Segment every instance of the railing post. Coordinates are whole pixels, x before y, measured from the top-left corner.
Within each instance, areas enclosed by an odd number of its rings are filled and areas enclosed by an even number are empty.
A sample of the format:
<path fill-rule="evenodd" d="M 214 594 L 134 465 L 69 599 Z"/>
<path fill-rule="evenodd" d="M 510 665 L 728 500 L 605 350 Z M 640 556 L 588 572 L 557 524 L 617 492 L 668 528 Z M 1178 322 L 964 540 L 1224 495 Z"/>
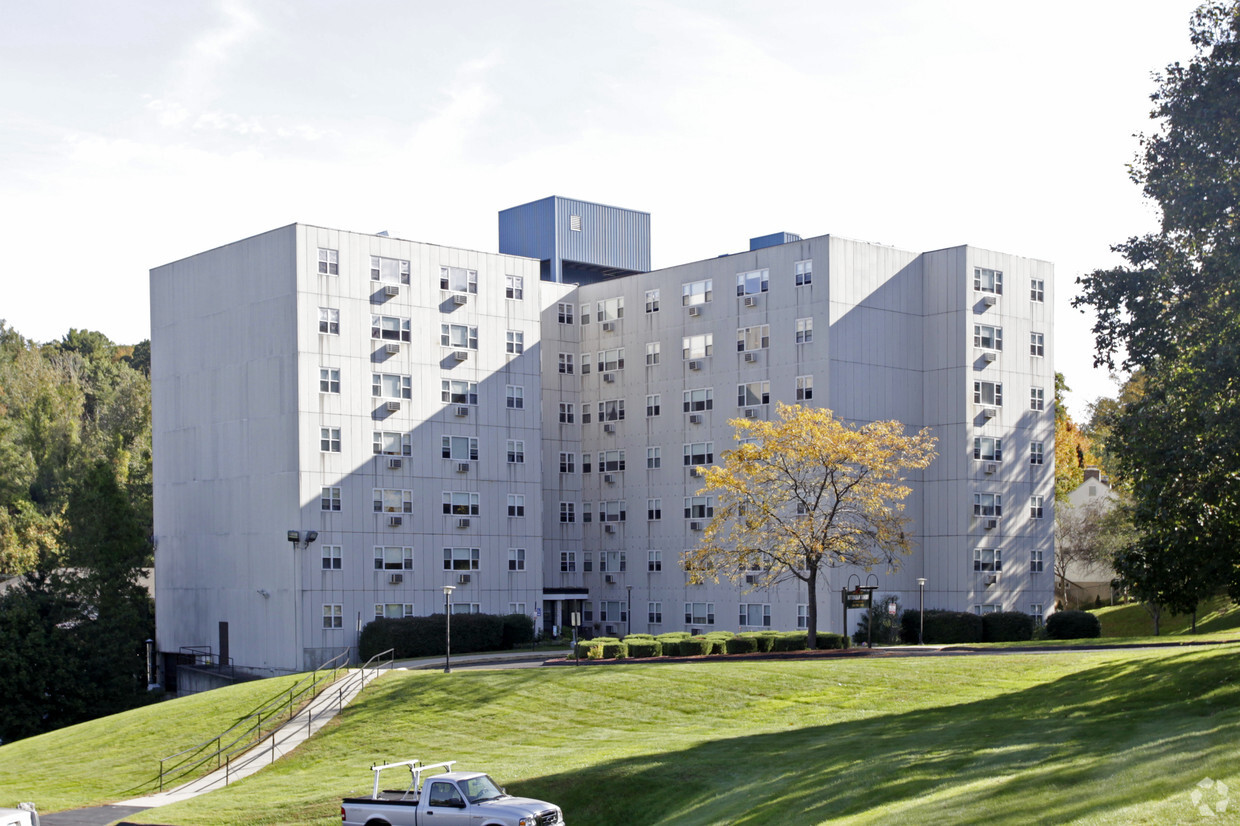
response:
<path fill-rule="evenodd" d="M 164 775 L 164 759 L 161 758 L 160 761 L 159 784 L 159 790 L 161 793 L 163 789 Z"/>

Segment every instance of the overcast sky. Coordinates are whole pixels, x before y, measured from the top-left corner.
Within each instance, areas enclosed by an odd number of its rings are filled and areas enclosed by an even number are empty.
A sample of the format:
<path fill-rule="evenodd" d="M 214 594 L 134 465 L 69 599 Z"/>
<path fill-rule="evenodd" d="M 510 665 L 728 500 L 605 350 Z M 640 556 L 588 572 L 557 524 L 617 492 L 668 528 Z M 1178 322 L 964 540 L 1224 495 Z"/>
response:
<path fill-rule="evenodd" d="M 1056 365 L 1073 389 L 1069 409 L 1079 419 L 1092 398 L 1114 392 L 1104 371 L 1092 370 L 1091 321 L 1069 306 L 1077 274 L 1116 262 L 1109 246 L 1155 226 L 1157 215 L 1126 176 L 1141 131 L 1150 131 L 1151 72 L 1191 56 L 1187 26 L 1195 1 L 1017 2 L 910 1 L 484 2 L 217 0 L 213 2 L 6 0 L 0 30 L 0 220 L 8 253 L 0 274 L 0 318 L 39 342 L 59 338 L 71 327 L 98 329 L 123 344 L 149 337 L 148 270 L 155 266 L 294 221 L 495 252 L 498 210 L 556 193 L 651 212 L 654 267 L 661 267 L 745 249 L 749 237 L 783 230 L 807 236 L 829 233 L 921 251 L 965 243 L 1050 261 L 1056 265 Z"/>

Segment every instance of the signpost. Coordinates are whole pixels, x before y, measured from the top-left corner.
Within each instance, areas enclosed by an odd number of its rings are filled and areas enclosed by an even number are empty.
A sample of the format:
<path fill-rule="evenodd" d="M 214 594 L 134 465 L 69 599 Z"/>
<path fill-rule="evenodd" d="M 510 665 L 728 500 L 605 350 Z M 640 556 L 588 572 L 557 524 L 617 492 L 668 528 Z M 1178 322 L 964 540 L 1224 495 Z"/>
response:
<path fill-rule="evenodd" d="M 874 591 L 878 589 L 877 578 L 871 574 L 867 580 L 874 580 L 874 584 L 861 585 L 859 576 L 853 574 L 848 581 L 848 585 L 841 588 L 844 624 L 844 636 L 849 637 L 847 612 L 851 609 L 863 609 L 868 612 L 872 605 Z M 872 624 L 867 616 L 867 647 L 871 646 L 871 638 Z M 855 578 L 857 584 L 850 589 L 849 586 Z"/>

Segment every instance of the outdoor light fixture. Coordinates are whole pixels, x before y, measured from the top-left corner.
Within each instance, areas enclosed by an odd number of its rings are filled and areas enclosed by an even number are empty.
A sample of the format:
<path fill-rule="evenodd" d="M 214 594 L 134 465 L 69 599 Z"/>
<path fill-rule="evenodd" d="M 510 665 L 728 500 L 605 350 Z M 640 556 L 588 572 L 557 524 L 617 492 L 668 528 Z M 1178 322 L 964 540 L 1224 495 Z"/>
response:
<path fill-rule="evenodd" d="M 312 543 L 316 540 L 318 535 L 317 531 L 310 530 L 306 532 L 304 544 L 307 546 Z"/>
<path fill-rule="evenodd" d="M 455 587 L 451 585 L 443 585 L 443 591 L 445 598 L 445 664 L 444 673 L 451 673 L 450 660 L 450 623 L 451 609 L 450 596 Z"/>
<path fill-rule="evenodd" d="M 917 579 L 917 583 L 919 587 L 919 637 L 918 644 L 923 646 L 924 642 L 924 589 L 927 582 L 926 578 L 922 577 Z"/>
<path fill-rule="evenodd" d="M 271 594 L 269 591 L 263 588 L 257 590 L 258 594 L 265 598 L 270 598 Z"/>
<path fill-rule="evenodd" d="M 309 530 L 304 533 L 304 541 L 302 532 L 295 530 L 289 530 L 287 533 L 287 540 L 296 547 L 300 543 L 303 548 L 307 547 L 316 540 L 318 536 L 318 532 L 313 530 Z"/>
<path fill-rule="evenodd" d="M 295 544 L 300 542 L 300 532 L 296 530 L 289 530 L 287 533 L 287 538 L 290 542 Z"/>

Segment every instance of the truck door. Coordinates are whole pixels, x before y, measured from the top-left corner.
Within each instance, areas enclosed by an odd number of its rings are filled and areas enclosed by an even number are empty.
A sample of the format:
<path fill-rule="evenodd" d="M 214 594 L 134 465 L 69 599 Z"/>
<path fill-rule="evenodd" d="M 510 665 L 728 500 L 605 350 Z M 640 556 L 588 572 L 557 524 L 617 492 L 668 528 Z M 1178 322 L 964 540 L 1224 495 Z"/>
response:
<path fill-rule="evenodd" d="M 427 826 L 467 826 L 471 821 L 465 798 L 453 783 L 446 781 L 430 781 L 427 795 L 426 822 Z"/>

